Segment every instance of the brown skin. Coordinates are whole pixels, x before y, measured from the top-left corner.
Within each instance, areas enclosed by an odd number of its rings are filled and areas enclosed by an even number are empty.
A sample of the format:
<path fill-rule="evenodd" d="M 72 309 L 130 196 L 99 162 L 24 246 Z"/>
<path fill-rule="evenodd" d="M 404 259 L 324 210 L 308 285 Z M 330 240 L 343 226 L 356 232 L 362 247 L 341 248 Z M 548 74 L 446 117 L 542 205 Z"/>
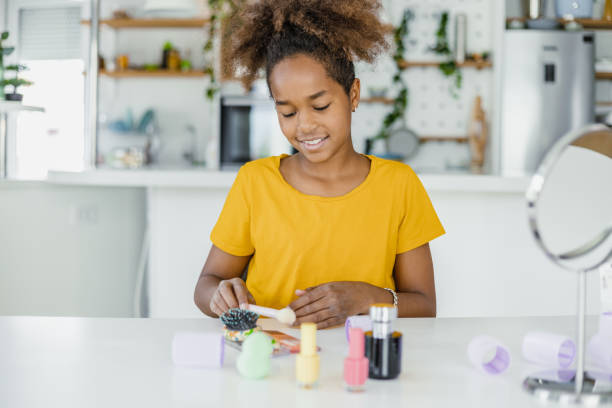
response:
<path fill-rule="evenodd" d="M 288 183 L 305 194 L 332 197 L 346 194 L 364 181 L 370 171 L 370 160 L 354 150 L 351 137 L 351 113 L 358 106 L 360 91 L 360 81 L 355 79 L 348 96 L 340 84 L 329 77 L 323 65 L 309 56 L 297 55 L 283 60 L 276 65 L 269 76 L 270 88 L 276 104 L 279 123 L 286 138 L 299 152 L 280 161 L 280 172 Z M 330 282 L 296 291 L 297 299 L 289 305 L 295 312 L 297 317 L 296 325 L 306 322 L 316 322 L 319 329 L 343 324 L 348 316 L 366 313 L 372 303 L 390 303 L 394 300 L 388 291 L 364 282 Z M 251 256 L 239 257 L 228 254 L 213 245 L 196 286 L 195 303 L 205 314 L 215 317 L 234 307 L 247 303 L 256 303 L 240 277 Z M 399 300 L 398 317 L 436 317 L 436 300 L 433 267 L 429 245 L 425 245 L 397 255 L 394 270 L 394 279 Z M 326 138 L 321 147 L 315 151 L 309 151 L 302 141 Z"/>

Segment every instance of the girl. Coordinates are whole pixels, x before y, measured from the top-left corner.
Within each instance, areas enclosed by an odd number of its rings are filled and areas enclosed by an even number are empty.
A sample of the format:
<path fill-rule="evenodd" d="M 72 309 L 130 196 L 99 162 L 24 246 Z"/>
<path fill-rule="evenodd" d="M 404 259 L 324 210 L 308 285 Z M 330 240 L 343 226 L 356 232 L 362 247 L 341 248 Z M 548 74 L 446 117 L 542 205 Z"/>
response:
<path fill-rule="evenodd" d="M 238 73 L 247 87 L 256 79 L 261 68 L 265 68 L 266 80 L 275 104 L 281 131 L 298 153 L 265 158 L 247 163 L 240 169 L 211 235 L 212 246 L 195 289 L 195 303 L 205 314 L 216 317 L 229 309 L 251 302 L 274 308 L 292 307 L 297 317 L 296 325 L 313 321 L 321 328 L 343 324 L 347 316 L 366 313 L 373 302 L 395 303 L 400 317 L 431 317 L 437 315 L 433 267 L 428 242 L 445 232 L 420 181 L 408 165 L 355 152 L 351 137 L 351 117 L 360 100 L 360 81 L 355 77 L 354 60 L 371 61 L 386 48 L 384 27 L 377 17 L 379 5 L 377 0 L 261 0 L 244 7 L 234 25 L 231 48 L 227 55 L 231 73 Z M 240 278 L 248 263 L 246 283 Z"/>

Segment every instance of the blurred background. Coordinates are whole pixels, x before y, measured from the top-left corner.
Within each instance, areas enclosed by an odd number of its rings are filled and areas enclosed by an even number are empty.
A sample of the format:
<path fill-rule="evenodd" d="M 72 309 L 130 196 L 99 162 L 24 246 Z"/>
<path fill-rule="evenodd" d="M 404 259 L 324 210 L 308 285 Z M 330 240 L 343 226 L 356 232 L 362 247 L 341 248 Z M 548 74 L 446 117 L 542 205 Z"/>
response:
<path fill-rule="evenodd" d="M 246 161 L 293 151 L 281 132 L 263 79 L 246 91 L 221 67 L 223 18 L 242 4 L 236 1 L 171 0 L 1 0 L 0 5 L 1 43 L 0 82 L 0 315 L 32 315 L 190 317 L 201 315 L 192 302 L 195 284 L 211 244 L 208 238 L 238 168 Z M 612 0 L 575 1 L 553 0 L 384 0 L 380 15 L 389 32 L 390 51 L 373 65 L 357 64 L 363 97 L 353 118 L 352 136 L 355 150 L 405 162 L 416 170 L 429 193 L 448 234 L 432 243 L 438 298 L 438 317 L 563 315 L 575 313 L 575 277 L 548 262 L 536 248 L 528 230 L 524 192 L 545 150 L 566 132 L 592 122 L 612 125 Z M 588 310 L 592 313 L 612 307 L 610 267 L 589 276 Z"/>

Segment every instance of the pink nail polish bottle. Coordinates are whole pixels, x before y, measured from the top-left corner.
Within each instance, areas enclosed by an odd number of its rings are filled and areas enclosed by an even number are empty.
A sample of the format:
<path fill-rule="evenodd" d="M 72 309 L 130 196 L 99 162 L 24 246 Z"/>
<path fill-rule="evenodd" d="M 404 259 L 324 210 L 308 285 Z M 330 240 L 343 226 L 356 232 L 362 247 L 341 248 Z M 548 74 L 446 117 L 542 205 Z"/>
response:
<path fill-rule="evenodd" d="M 351 392 L 359 392 L 364 390 L 364 385 L 368 377 L 369 364 L 368 359 L 364 356 L 365 352 L 365 340 L 363 331 L 359 328 L 351 328 L 349 335 L 349 354 L 344 363 L 344 377 L 347 390 Z"/>

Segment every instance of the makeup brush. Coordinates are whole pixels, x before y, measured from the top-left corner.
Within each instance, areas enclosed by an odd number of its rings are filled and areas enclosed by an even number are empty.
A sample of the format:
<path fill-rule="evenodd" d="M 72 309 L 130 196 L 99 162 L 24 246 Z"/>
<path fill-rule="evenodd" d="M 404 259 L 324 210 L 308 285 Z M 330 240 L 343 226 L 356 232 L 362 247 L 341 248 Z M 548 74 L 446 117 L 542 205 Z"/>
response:
<path fill-rule="evenodd" d="M 274 318 L 280 322 L 289 325 L 293 324 L 295 322 L 296 318 L 295 312 L 291 308 L 287 307 L 282 309 L 276 309 L 265 307 L 250 304 L 246 304 L 244 309 L 257 313 L 257 314 L 269 317 Z"/>

